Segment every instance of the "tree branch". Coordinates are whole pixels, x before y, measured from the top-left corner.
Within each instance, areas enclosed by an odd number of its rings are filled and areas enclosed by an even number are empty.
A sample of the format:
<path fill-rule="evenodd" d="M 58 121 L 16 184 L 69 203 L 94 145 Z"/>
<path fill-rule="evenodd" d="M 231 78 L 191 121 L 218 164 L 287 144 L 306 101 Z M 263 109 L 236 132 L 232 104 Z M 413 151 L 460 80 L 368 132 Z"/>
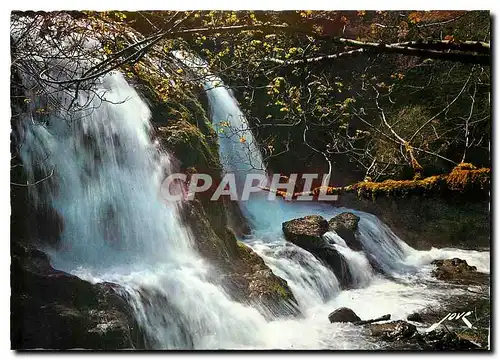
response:
<path fill-rule="evenodd" d="M 294 65 L 312 63 L 337 59 L 341 57 L 357 55 L 364 53 L 396 53 L 411 56 L 415 56 L 467 63 L 490 65 L 491 61 L 490 52 L 491 54 L 490 43 L 475 41 L 467 41 L 456 43 L 449 40 L 433 40 L 424 42 L 412 41 L 400 43 L 387 44 L 372 42 L 367 42 L 343 38 L 339 38 L 332 41 L 359 48 L 354 50 L 314 58 L 286 61 L 280 59 L 266 58 L 265 60 L 285 65 Z"/>

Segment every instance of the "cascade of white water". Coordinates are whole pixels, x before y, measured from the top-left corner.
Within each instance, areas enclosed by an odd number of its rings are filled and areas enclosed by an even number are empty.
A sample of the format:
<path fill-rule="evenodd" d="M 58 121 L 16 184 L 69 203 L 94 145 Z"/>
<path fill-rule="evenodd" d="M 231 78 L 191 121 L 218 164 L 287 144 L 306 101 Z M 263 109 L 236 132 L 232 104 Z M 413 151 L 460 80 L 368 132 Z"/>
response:
<path fill-rule="evenodd" d="M 360 251 L 355 251 L 348 247 L 345 241 L 338 235 L 334 232 L 329 231 L 323 235 L 323 238 L 332 246 L 345 258 L 349 268 L 350 273 L 352 276 L 352 286 L 357 287 L 367 286 L 373 277 L 373 270 L 364 252 Z"/>
<path fill-rule="evenodd" d="M 119 72 L 112 72 L 78 88 L 47 84 L 48 89 L 60 105 L 73 104 L 83 110 L 77 115 L 61 106 L 46 112 L 38 121 L 33 121 L 33 113 L 28 111 L 22 120 L 23 145 L 21 155 L 29 181 L 33 183 L 45 174 L 53 173 L 47 180 L 31 188 L 37 201 L 55 209 L 62 219 L 63 226 L 58 249 L 48 249 L 53 266 L 93 282 L 109 281 L 120 284 L 152 348 L 177 348 L 184 349 L 235 348 L 264 346 L 258 330 L 264 327 L 267 322 L 257 310 L 233 301 L 220 287 L 211 283 L 209 276 L 210 268 L 192 247 L 193 239 L 189 230 L 180 219 L 180 203 L 166 201 L 161 191 L 162 181 L 173 171 L 169 156 L 156 146 L 150 136 L 150 111 L 145 103 Z M 44 75 L 59 81 L 66 81 L 78 76 L 90 64 L 85 61 L 75 65 L 52 56 L 53 61 L 45 64 L 48 68 Z M 47 102 L 44 93 L 28 92 L 29 104 L 42 104 Z M 27 89 L 33 85 L 31 77 L 24 76 Z M 51 48 L 47 47 L 47 55 L 51 55 Z M 33 63 L 35 69 L 41 64 Z M 80 72 L 71 71 L 78 68 Z"/>
<path fill-rule="evenodd" d="M 341 211 L 330 206 L 318 204 L 288 204 L 281 201 L 263 202 L 261 198 L 248 202 L 246 209 L 254 219 L 254 232 L 247 241 L 275 272 L 287 280 L 305 314 L 304 318 L 268 322 L 257 310 L 230 300 L 223 290 L 208 280 L 209 267 L 192 248 L 193 239 L 189 231 L 180 220 L 178 204 L 165 201 L 161 194 L 161 181 L 172 171 L 169 158 L 155 147 L 149 136 L 149 110 L 135 91 L 118 72 L 99 78 L 91 91 L 60 91 L 61 103 L 75 101 L 91 110 L 76 117 L 62 111 L 47 114 L 44 123 L 33 123 L 28 113 L 24 121 L 24 145 L 20 154 L 31 181 L 37 181 L 39 173 L 54 175 L 40 186 L 34 187 L 40 201 L 48 203 L 61 215 L 64 224 L 59 250 L 50 252 L 53 266 L 94 282 L 108 281 L 120 284 L 153 348 L 296 348 L 368 348 L 361 335 L 347 325 L 332 325 L 327 322 L 327 313 L 337 306 L 349 306 L 364 317 L 380 315 L 376 306 L 366 307 L 366 301 L 382 306 L 402 307 L 406 312 L 433 302 L 428 299 L 406 304 L 400 300 L 409 293 L 416 297 L 421 289 L 388 282 L 373 282 L 368 288 L 341 292 L 334 274 L 309 253 L 285 241 L 281 231 L 281 222 L 299 216 L 319 214 L 329 218 Z M 234 168 L 226 164 L 226 169 L 242 174 L 249 171 L 264 172 L 263 161 L 247 122 L 233 97 L 224 87 L 212 87 L 221 80 L 212 77 L 205 83 L 214 121 L 230 121 L 232 130 L 221 136 L 221 155 L 225 163 L 240 164 Z M 405 269 L 424 259 L 367 214 L 356 212 L 360 217 L 360 236 L 363 244 L 390 272 Z M 344 255 L 353 266 L 361 263 L 359 257 Z M 28 94 L 34 104 L 39 103 L 38 94 Z M 70 66 L 58 63 L 58 68 Z"/>
<path fill-rule="evenodd" d="M 240 202 L 243 211 L 253 226 L 253 232 L 251 237 L 243 240 L 249 245 L 260 255 L 276 274 L 287 280 L 302 309 L 314 303 L 321 303 L 330 298 L 339 291 L 338 281 L 332 271 L 326 267 L 311 254 L 296 246 L 285 241 L 281 232 L 281 223 L 289 214 L 297 212 L 289 205 L 280 200 L 274 201 L 267 201 L 268 192 L 263 192 L 259 195 L 252 194 L 249 200 Z M 266 174 L 265 164 L 249 124 L 241 110 L 236 100 L 224 85 L 221 79 L 206 72 L 204 85 L 209 102 L 212 122 L 224 131 L 219 132 L 220 155 L 225 171 L 235 175 L 237 186 L 243 186 L 245 182 L 245 176 L 251 173 L 255 174 Z M 190 66 L 200 71 L 206 70 L 206 63 L 193 55 L 175 51 L 176 56 Z"/>
<path fill-rule="evenodd" d="M 257 329 L 265 323 L 258 311 L 234 302 L 219 288 L 208 281 L 208 267 L 191 248 L 192 240 L 189 231 L 180 220 L 178 204 L 166 202 L 161 195 L 160 188 L 163 177 L 171 171 L 168 156 L 160 154 L 148 137 L 149 111 L 134 89 L 129 86 L 120 74 L 111 74 L 103 78 L 95 90 L 105 92 L 108 102 L 94 104 L 95 110 L 79 122 L 68 123 L 56 118 L 50 119 L 48 125 L 26 123 L 26 142 L 22 150 L 22 157 L 28 169 L 42 158 L 48 158 L 39 166 L 46 171 L 56 168 L 53 182 L 58 186 L 46 200 L 58 211 L 64 222 L 60 243 L 61 250 L 51 252 L 51 259 L 56 268 L 72 272 L 92 281 L 110 281 L 120 283 L 128 292 L 128 297 L 142 326 L 151 338 L 152 346 L 159 348 L 201 348 L 255 346 L 259 343 L 256 337 Z M 29 172 L 34 176 L 36 170 L 34 166 Z M 203 306 L 198 305 L 203 298 Z"/>

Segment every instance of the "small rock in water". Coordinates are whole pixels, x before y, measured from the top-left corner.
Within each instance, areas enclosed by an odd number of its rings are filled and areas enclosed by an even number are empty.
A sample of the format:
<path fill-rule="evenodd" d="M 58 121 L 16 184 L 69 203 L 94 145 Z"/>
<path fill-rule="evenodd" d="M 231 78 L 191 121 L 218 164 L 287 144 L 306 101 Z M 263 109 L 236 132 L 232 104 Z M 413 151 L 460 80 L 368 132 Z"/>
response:
<path fill-rule="evenodd" d="M 416 327 L 405 321 L 400 320 L 381 324 L 370 324 L 370 331 L 372 336 L 381 337 L 385 340 L 397 340 L 411 337 L 416 331 Z"/>
<path fill-rule="evenodd" d="M 421 322 L 422 320 L 422 318 L 420 314 L 415 312 L 416 313 L 412 313 L 407 316 L 407 320 L 410 321 Z"/>
<path fill-rule="evenodd" d="M 475 275 L 477 270 L 475 266 L 469 266 L 466 261 L 458 258 L 454 258 L 452 259 L 439 260 L 435 260 L 430 264 L 436 265 L 436 269 L 432 273 L 437 279 L 444 280 L 462 280 L 465 278 Z"/>
<path fill-rule="evenodd" d="M 337 309 L 333 312 L 328 315 L 328 320 L 329 318 L 330 323 L 341 322 L 353 322 L 362 321 L 359 317 L 354 311 L 350 309 L 345 307 L 342 307 Z"/>

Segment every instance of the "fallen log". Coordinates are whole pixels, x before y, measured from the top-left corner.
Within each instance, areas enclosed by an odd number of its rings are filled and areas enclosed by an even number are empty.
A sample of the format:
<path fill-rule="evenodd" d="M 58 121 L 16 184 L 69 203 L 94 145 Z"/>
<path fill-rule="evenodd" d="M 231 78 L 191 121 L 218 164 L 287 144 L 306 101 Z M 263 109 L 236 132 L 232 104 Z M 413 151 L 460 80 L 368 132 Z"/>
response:
<path fill-rule="evenodd" d="M 364 320 L 353 322 L 354 325 L 363 325 L 377 322 L 382 321 L 390 320 L 391 316 L 390 314 L 387 314 L 375 319 L 365 320 Z"/>
<path fill-rule="evenodd" d="M 359 198 L 370 198 L 375 199 L 380 196 L 395 196 L 406 197 L 412 195 L 428 195 L 435 194 L 455 196 L 460 195 L 469 195 L 475 198 L 482 196 L 489 196 L 490 187 L 491 169 L 487 168 L 476 169 L 472 164 L 459 164 L 448 174 L 438 175 L 427 177 L 422 179 L 406 180 L 386 180 L 382 182 L 363 181 L 351 185 L 338 187 L 318 187 L 310 191 L 290 193 L 276 189 L 272 189 L 268 187 L 261 187 L 262 190 L 273 192 L 287 200 L 294 200 L 302 196 L 312 196 L 315 201 L 320 197 L 320 190 L 323 194 L 330 195 L 339 195 L 351 193 L 357 194 Z"/>

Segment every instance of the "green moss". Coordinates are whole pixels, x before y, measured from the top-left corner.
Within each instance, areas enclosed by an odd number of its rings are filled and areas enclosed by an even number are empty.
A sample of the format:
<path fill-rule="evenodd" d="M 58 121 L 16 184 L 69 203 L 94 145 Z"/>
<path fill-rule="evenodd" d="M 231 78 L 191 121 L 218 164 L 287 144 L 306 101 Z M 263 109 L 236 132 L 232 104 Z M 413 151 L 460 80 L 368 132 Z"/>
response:
<path fill-rule="evenodd" d="M 317 198 L 322 191 L 329 195 L 340 195 L 352 193 L 356 193 L 359 199 L 364 198 L 375 200 L 381 197 L 387 197 L 391 196 L 405 198 L 411 196 L 434 196 L 439 195 L 445 197 L 452 197 L 461 196 L 476 200 L 483 200 L 489 196 L 491 169 L 487 168 L 476 169 L 472 164 L 460 164 L 448 174 L 439 175 L 422 178 L 420 172 L 415 173 L 414 179 L 410 180 L 387 180 L 380 182 L 365 181 L 342 187 L 318 187 L 309 192 L 303 193 L 300 192 L 291 194 L 286 192 L 266 187 L 265 190 L 274 192 L 278 195 L 284 198 L 290 197 L 293 198 L 304 195 L 311 195 Z"/>
<path fill-rule="evenodd" d="M 242 242 L 238 240 L 236 240 L 239 256 L 247 265 L 252 266 L 254 265 L 263 263 L 263 260 L 256 254 L 254 252 L 251 248 Z"/>
<path fill-rule="evenodd" d="M 275 292 L 277 292 L 282 299 L 286 300 L 289 298 L 289 294 L 286 289 L 282 286 L 280 284 L 276 283 L 273 288 Z"/>
<path fill-rule="evenodd" d="M 491 170 L 487 168 L 476 169 L 472 164 L 463 164 L 463 163 L 456 166 L 446 178 L 446 182 L 449 189 L 453 191 L 464 192 L 477 190 L 475 191 L 487 190 L 489 187 Z"/>
<path fill-rule="evenodd" d="M 362 182 L 357 184 L 352 188 L 357 191 L 359 197 L 369 197 L 376 198 L 380 196 L 389 196 L 394 195 L 404 197 L 415 194 L 423 195 L 428 193 L 441 191 L 443 184 L 443 179 L 439 176 L 433 176 L 422 179 L 406 180 L 388 180 L 381 182 Z"/>
<path fill-rule="evenodd" d="M 215 174 L 220 173 L 221 167 L 217 147 L 209 137 L 205 135 L 194 125 L 184 120 L 177 120 L 158 128 L 159 137 L 162 145 L 174 153 L 181 163 L 181 167 L 184 169 L 191 167 L 197 168 L 198 172 L 207 172 L 210 174 Z"/>
<path fill-rule="evenodd" d="M 237 241 L 237 245 L 240 249 L 245 250 L 247 247 L 245 244 L 238 240 Z"/>
<path fill-rule="evenodd" d="M 489 189 L 491 170 L 488 168 L 477 169 L 469 164 L 461 164 L 452 170 L 449 174 L 432 176 L 424 178 L 416 178 L 412 180 L 386 180 L 382 182 L 375 182 L 367 181 L 340 188 L 329 187 L 326 194 L 337 194 L 355 192 L 361 197 L 375 199 L 381 196 L 390 196 L 407 197 L 413 195 L 419 195 L 454 194 L 459 193 L 467 195 L 474 195 L 487 193 Z"/>

